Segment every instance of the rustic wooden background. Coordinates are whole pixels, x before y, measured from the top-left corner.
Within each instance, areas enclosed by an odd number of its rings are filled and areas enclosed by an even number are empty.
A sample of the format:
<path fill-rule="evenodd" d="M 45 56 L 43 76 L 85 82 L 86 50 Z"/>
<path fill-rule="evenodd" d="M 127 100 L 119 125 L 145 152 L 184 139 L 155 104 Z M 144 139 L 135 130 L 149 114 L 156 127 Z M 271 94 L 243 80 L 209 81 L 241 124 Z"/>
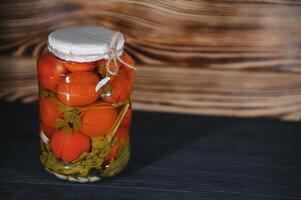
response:
<path fill-rule="evenodd" d="M 289 120 L 299 120 L 301 115 L 301 1 L 283 0 L 243 0 L 237 1 L 231 0 L 225 1 L 205 0 L 156 0 L 152 1 L 140 0 L 58 0 L 54 1 L 37 0 L 33 1 L 8 1 L 0 3 L 0 97 L 9 100 L 20 100 L 24 102 L 30 102 L 37 99 L 37 88 L 35 68 L 35 62 L 36 58 L 45 46 L 48 33 L 62 27 L 80 25 L 102 25 L 113 29 L 122 31 L 126 36 L 127 42 L 126 50 L 136 59 L 139 69 L 136 74 L 136 79 L 133 98 L 134 98 L 134 109 L 199 114 L 254 117 L 259 116 L 269 116 Z"/>

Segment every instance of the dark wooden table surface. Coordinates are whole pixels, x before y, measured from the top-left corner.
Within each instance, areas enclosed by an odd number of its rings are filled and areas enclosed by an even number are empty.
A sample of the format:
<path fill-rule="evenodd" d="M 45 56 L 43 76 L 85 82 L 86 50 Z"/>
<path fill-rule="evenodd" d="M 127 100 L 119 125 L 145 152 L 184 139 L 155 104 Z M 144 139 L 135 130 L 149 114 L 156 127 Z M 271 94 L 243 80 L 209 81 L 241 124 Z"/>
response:
<path fill-rule="evenodd" d="M 251 199 L 301 199 L 301 123 L 291 122 L 284 122 L 266 119 L 248 119 L 226 118 L 141 112 L 135 112 L 132 139 L 132 158 L 126 170 L 121 174 L 114 178 L 91 184 L 80 184 L 65 182 L 57 179 L 44 171 L 39 162 L 39 150 L 37 128 L 37 104 L 31 104 L 7 103 L 1 102 L 0 107 L 0 142 L 0 199 L 20 199 L 24 200 L 47 199 L 89 199 L 122 199 L 173 199 L 238 199 L 242 200 Z"/>

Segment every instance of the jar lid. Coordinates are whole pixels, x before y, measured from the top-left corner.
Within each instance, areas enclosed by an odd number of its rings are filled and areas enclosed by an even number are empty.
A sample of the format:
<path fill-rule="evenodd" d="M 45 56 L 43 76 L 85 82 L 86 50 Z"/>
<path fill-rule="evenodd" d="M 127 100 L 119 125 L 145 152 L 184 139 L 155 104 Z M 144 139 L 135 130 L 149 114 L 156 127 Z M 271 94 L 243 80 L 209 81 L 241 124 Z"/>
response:
<path fill-rule="evenodd" d="M 48 39 L 48 48 L 51 53 L 60 58 L 67 61 L 84 62 L 90 62 L 108 58 L 109 47 L 113 36 L 115 32 L 100 26 L 94 27 L 72 27 L 60 29 L 54 31 L 49 34 Z M 117 40 L 116 45 L 116 52 L 117 56 L 121 56 L 124 43 L 124 38 L 122 34 L 120 34 Z"/>

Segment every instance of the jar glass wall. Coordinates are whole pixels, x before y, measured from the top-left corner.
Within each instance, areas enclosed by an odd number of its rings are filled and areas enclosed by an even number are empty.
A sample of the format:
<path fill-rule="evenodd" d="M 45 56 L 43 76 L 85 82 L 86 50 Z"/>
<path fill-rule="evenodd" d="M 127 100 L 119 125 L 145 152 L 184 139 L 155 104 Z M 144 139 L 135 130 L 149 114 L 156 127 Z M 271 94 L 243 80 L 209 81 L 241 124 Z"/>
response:
<path fill-rule="evenodd" d="M 131 102 L 130 98 L 133 84 L 133 70 L 118 61 L 118 74 L 111 76 L 106 69 L 106 59 L 90 62 L 80 62 L 66 61 L 59 58 L 48 52 L 46 52 L 39 57 L 37 64 L 39 85 L 39 105 L 41 145 L 42 153 L 40 159 L 46 170 L 58 177 L 70 181 L 91 182 L 118 174 L 126 165 L 129 159 L 130 153 L 130 147 L 129 140 L 132 115 Z M 128 64 L 133 65 L 134 63 L 131 57 L 127 54 L 123 53 L 120 58 Z M 109 66 L 112 70 L 116 67 L 112 61 Z"/>

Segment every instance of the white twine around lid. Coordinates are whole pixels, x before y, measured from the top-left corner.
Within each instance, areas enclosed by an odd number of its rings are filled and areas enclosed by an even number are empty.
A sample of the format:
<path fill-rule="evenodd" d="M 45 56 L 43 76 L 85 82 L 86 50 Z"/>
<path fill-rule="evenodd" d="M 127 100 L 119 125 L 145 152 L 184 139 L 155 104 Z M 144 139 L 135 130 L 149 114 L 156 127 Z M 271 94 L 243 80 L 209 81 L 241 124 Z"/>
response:
<path fill-rule="evenodd" d="M 119 66 L 118 65 L 117 60 L 125 66 L 131 69 L 135 70 L 137 69 L 136 67 L 129 64 L 123 61 L 116 53 L 117 44 L 118 38 L 122 37 L 122 34 L 119 32 L 115 32 L 111 40 L 108 52 L 108 59 L 105 66 L 107 71 L 112 75 L 116 75 L 117 74 L 119 70 Z M 109 66 L 112 60 L 113 60 L 115 69 L 112 71 Z"/>
<path fill-rule="evenodd" d="M 118 61 L 128 68 L 135 70 L 137 70 L 138 69 L 134 66 L 125 62 L 118 56 L 116 52 L 117 46 L 117 42 L 120 37 L 122 37 L 122 34 L 119 32 L 115 32 L 111 40 L 108 51 L 108 58 L 105 65 L 107 71 L 110 75 L 115 76 L 119 71 Z M 99 81 L 96 86 L 95 89 L 96 92 L 110 81 L 110 77 L 105 77 Z M 110 68 L 110 64 L 113 60 L 114 66 L 114 70 L 113 72 Z M 108 94 L 105 95 L 108 96 Z"/>

